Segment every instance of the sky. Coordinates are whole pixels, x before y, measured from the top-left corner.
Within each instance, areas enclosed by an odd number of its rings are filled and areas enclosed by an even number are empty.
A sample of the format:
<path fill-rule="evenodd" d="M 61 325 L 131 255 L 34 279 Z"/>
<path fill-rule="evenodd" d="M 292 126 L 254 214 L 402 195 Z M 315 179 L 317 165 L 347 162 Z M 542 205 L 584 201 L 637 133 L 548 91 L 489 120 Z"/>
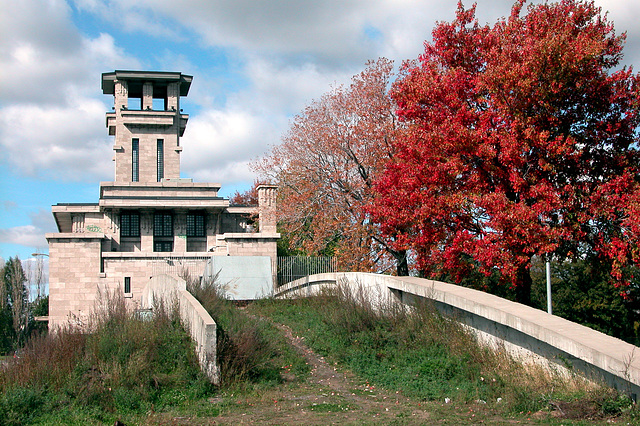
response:
<path fill-rule="evenodd" d="M 48 253 L 45 232 L 57 232 L 50 207 L 56 203 L 77 202 L 97 203 L 99 182 L 113 180 L 112 141 L 105 126 L 105 112 L 110 111 L 114 97 L 101 94 L 101 73 L 117 70 L 177 71 L 194 76 L 189 95 L 181 100 L 181 107 L 190 117 L 182 142 L 181 175 L 197 182 L 214 182 L 222 184 L 221 195 L 226 197 L 249 188 L 256 177 L 247 165 L 280 142 L 293 117 L 312 101 L 339 84 L 348 84 L 352 76 L 363 70 L 367 60 L 386 56 L 398 65 L 404 60 L 418 58 L 437 21 L 452 21 L 457 3 L 452 0 L 155 0 L 0 0 L 0 229 L 0 259 L 15 256 L 27 261 L 36 252 Z M 616 33 L 627 32 L 624 63 L 640 70 L 640 26 L 635 25 L 640 15 L 640 0 L 595 0 L 615 24 Z M 493 23 L 510 13 L 512 0 L 477 0 L 477 16 L 480 23 Z"/>

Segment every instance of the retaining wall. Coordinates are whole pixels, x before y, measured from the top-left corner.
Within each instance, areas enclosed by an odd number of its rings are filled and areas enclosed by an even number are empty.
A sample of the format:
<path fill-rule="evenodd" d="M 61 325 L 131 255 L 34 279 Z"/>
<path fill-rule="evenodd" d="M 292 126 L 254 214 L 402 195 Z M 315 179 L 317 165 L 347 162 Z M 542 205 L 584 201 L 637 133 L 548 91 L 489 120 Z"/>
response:
<path fill-rule="evenodd" d="M 196 351 L 201 368 L 213 383 L 218 384 L 220 379 L 216 353 L 217 343 L 216 339 L 217 327 L 215 322 L 193 295 L 186 290 L 186 284 L 184 280 L 167 275 L 153 276 L 143 291 L 142 298 L 142 308 L 151 310 L 157 302 L 162 302 L 166 307 L 171 307 L 174 303 L 178 304 L 181 321 L 190 334 L 196 345 Z"/>
<path fill-rule="evenodd" d="M 314 275 L 297 280 L 280 287 L 275 293 L 275 297 L 303 297 L 315 294 L 323 288 L 344 285 L 356 290 L 360 287 L 366 289 L 373 302 L 392 300 L 411 305 L 418 299 L 428 299 L 433 301 L 439 310 L 473 329 L 480 341 L 506 349 L 517 358 L 545 364 L 555 369 L 577 371 L 593 380 L 603 380 L 611 386 L 630 395 L 635 401 L 640 392 L 640 348 L 589 328 L 539 310 L 483 292 L 447 283 L 412 277 L 396 277 L 366 273 L 328 273 Z"/>

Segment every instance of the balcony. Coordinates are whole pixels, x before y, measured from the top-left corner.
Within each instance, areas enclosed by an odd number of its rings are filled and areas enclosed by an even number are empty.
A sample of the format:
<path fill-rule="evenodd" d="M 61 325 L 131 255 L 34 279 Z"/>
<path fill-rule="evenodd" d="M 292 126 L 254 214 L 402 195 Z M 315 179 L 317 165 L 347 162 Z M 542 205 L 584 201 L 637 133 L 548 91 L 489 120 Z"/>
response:
<path fill-rule="evenodd" d="M 121 118 L 121 124 L 137 126 L 153 126 L 170 127 L 175 124 L 179 126 L 180 136 L 183 136 L 188 120 L 189 114 L 182 114 L 175 111 L 145 110 L 132 110 L 122 109 L 119 114 Z M 118 118 L 117 112 L 108 112 L 106 115 L 106 125 L 110 135 L 115 135 Z"/>

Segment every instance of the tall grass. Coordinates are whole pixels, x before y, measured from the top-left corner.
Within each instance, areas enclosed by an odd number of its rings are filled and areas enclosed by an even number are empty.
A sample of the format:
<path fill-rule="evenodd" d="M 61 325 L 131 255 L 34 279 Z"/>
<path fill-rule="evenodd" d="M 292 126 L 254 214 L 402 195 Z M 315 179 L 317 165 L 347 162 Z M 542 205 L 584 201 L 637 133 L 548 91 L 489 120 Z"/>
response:
<path fill-rule="evenodd" d="M 99 308 L 92 317 L 88 329 L 65 327 L 54 333 L 32 339 L 21 352 L 20 358 L 11 361 L 0 371 L 0 416 L 5 424 L 23 424 L 38 420 L 54 423 L 67 416 L 94 421 L 107 421 L 124 414 L 162 408 L 173 404 L 175 388 L 191 398 L 198 398 L 211 392 L 212 388 L 205 376 L 200 372 L 192 343 L 188 335 L 180 325 L 178 316 L 173 309 L 155 308 L 153 319 L 145 321 L 126 309 L 122 296 L 104 294 L 98 304 Z"/>
<path fill-rule="evenodd" d="M 525 365 L 512 359 L 505 351 L 491 349 L 479 344 L 470 332 L 457 322 L 438 313 L 433 304 L 423 300 L 411 307 L 388 301 L 372 301 L 363 287 L 351 291 L 349 286 L 340 286 L 309 298 L 282 301 L 266 300 L 253 304 L 250 309 L 290 325 L 296 332 L 305 336 L 308 344 L 317 352 L 344 365 L 368 382 L 387 389 L 400 391 L 407 396 L 427 400 L 449 400 L 467 403 L 481 401 L 510 412 L 528 412 L 543 409 L 557 400 L 579 402 L 584 410 L 604 415 L 612 401 L 622 401 L 614 391 L 588 382 L 578 377 L 562 376 L 536 365 Z"/>
<path fill-rule="evenodd" d="M 220 366 L 221 378 L 221 386 L 225 388 L 261 384 L 272 385 L 282 382 L 282 373 L 286 370 L 298 375 L 305 374 L 309 369 L 303 358 L 293 349 L 271 323 L 265 320 L 248 315 L 227 297 L 222 283 L 215 277 L 210 280 L 199 281 L 185 274 L 188 289 L 211 315 L 217 324 L 217 358 Z"/>

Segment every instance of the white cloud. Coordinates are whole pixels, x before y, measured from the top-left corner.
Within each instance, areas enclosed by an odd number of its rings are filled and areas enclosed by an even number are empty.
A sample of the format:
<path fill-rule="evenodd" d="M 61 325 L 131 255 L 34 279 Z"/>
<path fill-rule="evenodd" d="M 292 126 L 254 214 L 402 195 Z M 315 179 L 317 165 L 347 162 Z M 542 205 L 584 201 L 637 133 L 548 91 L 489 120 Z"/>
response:
<path fill-rule="evenodd" d="M 36 212 L 29 214 L 31 224 L 3 229 L 0 229 L 0 242 L 5 243 L 22 245 L 32 250 L 37 250 L 42 251 L 42 247 L 47 247 L 47 242 L 43 235 L 48 232 L 56 232 L 56 224 L 49 210 L 40 209 Z"/>
<path fill-rule="evenodd" d="M 0 242 L 7 243 L 17 244 L 29 247 L 42 247 L 47 245 L 47 243 L 42 230 L 32 225 L 25 225 L 23 226 L 19 226 L 7 229 L 0 229 Z"/>
<path fill-rule="evenodd" d="M 128 65 L 138 66 L 139 62 L 127 56 L 121 48 L 117 47 L 112 36 L 103 33 L 94 38 L 82 37 L 71 20 L 69 6 L 63 1 L 25 1 L 16 2 L 2 1 L 3 12 L 0 16 L 0 67 L 3 76 L 0 80 L 0 146 L 5 154 L 0 160 L 18 174 L 58 179 L 75 180 L 98 179 L 111 175 L 109 142 L 104 122 L 104 113 L 109 109 L 100 90 L 100 72 Z"/>
<path fill-rule="evenodd" d="M 266 151 L 267 144 L 278 139 L 278 129 L 258 116 L 246 112 L 236 111 L 211 110 L 199 115 L 188 123 L 187 130 L 182 141 L 184 148 L 182 160 L 183 175 L 193 178 L 198 181 L 219 182 L 225 184 L 232 182 L 250 181 L 254 178 L 247 165 L 248 161 Z"/>
<path fill-rule="evenodd" d="M 5 154 L 2 161 L 7 163 L 19 173 L 24 175 L 69 180 L 82 180 L 103 178 L 110 175 L 111 169 L 109 162 L 111 144 L 107 138 L 103 115 L 106 109 L 103 103 L 92 99 L 82 98 L 75 100 L 72 106 L 63 104 L 59 106 L 41 106 L 30 104 L 17 104 L 0 109 L 0 145 Z"/>
<path fill-rule="evenodd" d="M 253 55 L 247 63 L 246 70 L 247 75 L 251 77 L 252 86 L 249 91 L 239 93 L 231 102 L 234 107 L 238 107 L 238 103 L 246 106 L 250 111 L 266 115 L 291 114 L 299 112 L 313 99 L 318 98 L 332 86 L 341 83 L 348 82 L 354 72 L 348 69 L 322 70 L 315 64 L 311 63 L 293 64 Z M 360 69 L 364 67 L 364 62 L 359 65 Z"/>

